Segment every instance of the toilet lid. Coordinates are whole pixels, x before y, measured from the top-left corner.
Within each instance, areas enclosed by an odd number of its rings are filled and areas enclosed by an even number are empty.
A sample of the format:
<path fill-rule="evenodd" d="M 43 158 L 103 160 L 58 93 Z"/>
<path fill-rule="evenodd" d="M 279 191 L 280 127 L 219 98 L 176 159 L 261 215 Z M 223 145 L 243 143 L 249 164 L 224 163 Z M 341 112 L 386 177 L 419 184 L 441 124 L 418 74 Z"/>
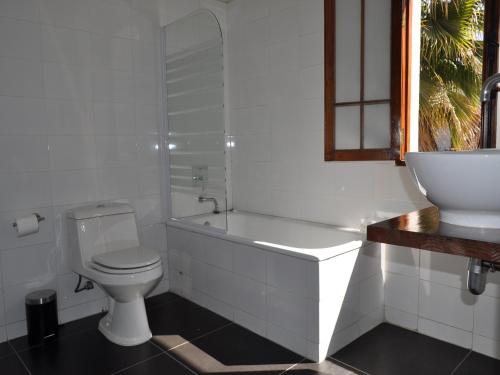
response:
<path fill-rule="evenodd" d="M 153 250 L 141 247 L 134 247 L 100 254 L 92 256 L 92 261 L 97 264 L 107 268 L 118 269 L 130 269 L 146 267 L 158 262 L 160 258 L 159 254 Z"/>

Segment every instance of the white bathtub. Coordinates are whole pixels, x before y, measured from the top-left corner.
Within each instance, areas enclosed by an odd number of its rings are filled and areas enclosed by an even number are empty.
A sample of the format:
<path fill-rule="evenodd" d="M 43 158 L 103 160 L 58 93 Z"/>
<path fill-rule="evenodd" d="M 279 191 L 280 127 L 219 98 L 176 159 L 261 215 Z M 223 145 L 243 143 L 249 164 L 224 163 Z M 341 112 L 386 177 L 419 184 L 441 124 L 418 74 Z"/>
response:
<path fill-rule="evenodd" d="M 320 361 L 383 321 L 383 284 L 379 245 L 365 242 L 361 233 L 332 226 L 243 212 L 229 212 L 227 232 L 214 228 L 223 225 L 226 218 L 222 215 L 202 215 L 185 219 L 168 221 L 169 276 L 172 291 L 177 293 L 234 321 L 241 325 L 314 361 Z"/>

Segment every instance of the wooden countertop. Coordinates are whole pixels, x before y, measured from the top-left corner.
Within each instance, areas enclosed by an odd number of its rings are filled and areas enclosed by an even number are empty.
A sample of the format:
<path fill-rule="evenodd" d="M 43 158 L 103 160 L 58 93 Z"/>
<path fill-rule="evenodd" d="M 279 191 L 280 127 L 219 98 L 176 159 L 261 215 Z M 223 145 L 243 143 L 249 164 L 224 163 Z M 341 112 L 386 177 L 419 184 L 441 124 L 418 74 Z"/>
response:
<path fill-rule="evenodd" d="M 485 229 L 459 226 L 445 223 L 439 221 L 439 210 L 436 206 L 424 209 L 367 226 L 367 239 L 371 241 L 390 244 L 470 257 L 474 257 L 493 262 L 500 262 L 500 229 Z"/>

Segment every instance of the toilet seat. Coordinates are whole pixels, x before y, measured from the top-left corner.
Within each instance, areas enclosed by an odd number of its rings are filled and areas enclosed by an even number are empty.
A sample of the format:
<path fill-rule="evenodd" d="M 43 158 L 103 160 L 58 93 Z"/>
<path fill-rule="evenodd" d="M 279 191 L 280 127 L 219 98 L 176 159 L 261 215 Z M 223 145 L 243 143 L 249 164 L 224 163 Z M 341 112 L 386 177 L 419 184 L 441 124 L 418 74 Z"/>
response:
<path fill-rule="evenodd" d="M 156 251 L 139 246 L 110 252 L 94 255 L 90 264 L 93 269 L 110 274 L 129 274 L 143 272 L 153 269 L 161 265 L 161 257 Z"/>

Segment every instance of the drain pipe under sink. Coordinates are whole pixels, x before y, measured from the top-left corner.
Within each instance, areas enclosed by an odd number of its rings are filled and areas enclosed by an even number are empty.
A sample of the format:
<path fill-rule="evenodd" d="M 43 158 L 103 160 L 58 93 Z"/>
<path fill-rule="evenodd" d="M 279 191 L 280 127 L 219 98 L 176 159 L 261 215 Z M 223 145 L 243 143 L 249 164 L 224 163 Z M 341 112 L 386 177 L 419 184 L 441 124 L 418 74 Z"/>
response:
<path fill-rule="evenodd" d="M 475 295 L 480 295 L 484 292 L 486 285 L 488 271 L 493 272 L 500 269 L 500 264 L 495 263 L 482 260 L 478 258 L 470 258 L 468 268 L 468 273 L 467 286 L 470 292 Z"/>

